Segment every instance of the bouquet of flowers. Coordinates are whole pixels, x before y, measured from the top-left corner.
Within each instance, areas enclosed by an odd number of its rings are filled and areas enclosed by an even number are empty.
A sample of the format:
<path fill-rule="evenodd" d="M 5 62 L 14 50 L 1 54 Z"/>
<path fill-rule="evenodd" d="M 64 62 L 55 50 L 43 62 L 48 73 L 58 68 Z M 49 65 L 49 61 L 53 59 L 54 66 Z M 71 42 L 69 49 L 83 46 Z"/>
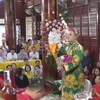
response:
<path fill-rule="evenodd" d="M 65 34 L 66 31 L 68 33 L 69 32 L 68 29 L 67 23 L 66 23 L 61 14 L 58 15 L 62 18 L 59 20 L 53 19 L 55 20 L 51 21 L 46 20 L 46 25 L 45 23 L 46 27 L 46 28 L 48 35 L 47 34 L 48 40 L 48 45 L 49 43 L 47 50 L 48 53 L 47 54 L 46 58 L 50 59 L 49 60 L 50 63 L 48 64 L 48 60 L 47 62 L 48 66 L 52 67 L 50 66 L 55 67 L 54 66 L 57 68 L 55 62 L 56 57 L 57 59 L 57 55 L 59 50 L 63 44 L 63 38 Z M 51 63 L 52 64 L 53 62 L 54 65 L 55 66 L 49 64 Z"/>
<path fill-rule="evenodd" d="M 59 95 L 61 95 L 61 90 L 59 90 L 59 86 L 60 87 L 62 83 L 58 81 L 61 81 L 59 80 L 55 80 L 52 76 L 48 75 L 46 80 L 48 85 L 51 89 L 50 93 L 57 95 L 61 96 Z"/>

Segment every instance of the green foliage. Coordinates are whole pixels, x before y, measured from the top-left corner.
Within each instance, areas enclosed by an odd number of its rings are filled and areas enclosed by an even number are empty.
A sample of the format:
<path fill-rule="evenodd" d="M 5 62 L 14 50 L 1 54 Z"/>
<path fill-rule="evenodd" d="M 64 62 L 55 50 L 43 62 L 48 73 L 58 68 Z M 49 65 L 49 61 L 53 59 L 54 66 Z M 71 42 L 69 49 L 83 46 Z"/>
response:
<path fill-rule="evenodd" d="M 55 69 L 57 69 L 57 65 L 55 60 L 53 56 L 49 54 L 47 54 L 46 57 L 46 64 L 47 64 L 49 68 L 57 70 Z"/>
<path fill-rule="evenodd" d="M 60 18 L 59 19 L 61 19 L 61 17 L 63 17 L 66 23 L 71 22 L 72 22 L 72 19 L 69 17 L 71 13 L 71 11 L 66 11 L 64 9 L 60 10 L 59 14 L 63 15 L 58 17 Z"/>
<path fill-rule="evenodd" d="M 55 82 L 55 81 L 52 76 L 48 75 L 47 77 L 47 81 L 48 81 L 51 88 L 51 93 L 59 95 L 61 95 L 61 91 L 59 89 L 60 84 Z"/>

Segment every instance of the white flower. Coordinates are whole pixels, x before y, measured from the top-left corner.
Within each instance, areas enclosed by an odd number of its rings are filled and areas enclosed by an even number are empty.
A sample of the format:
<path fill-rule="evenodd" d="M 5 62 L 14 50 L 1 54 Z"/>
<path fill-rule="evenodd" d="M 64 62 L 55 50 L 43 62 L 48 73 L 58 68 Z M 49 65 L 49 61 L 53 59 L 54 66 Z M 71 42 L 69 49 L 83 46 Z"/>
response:
<path fill-rule="evenodd" d="M 57 32 L 50 31 L 48 36 L 48 40 L 49 44 L 55 44 L 60 43 L 61 39 L 61 34 L 59 33 L 55 33 Z"/>
<path fill-rule="evenodd" d="M 62 59 L 60 60 L 64 60 L 65 57 L 63 56 L 59 57 Z"/>

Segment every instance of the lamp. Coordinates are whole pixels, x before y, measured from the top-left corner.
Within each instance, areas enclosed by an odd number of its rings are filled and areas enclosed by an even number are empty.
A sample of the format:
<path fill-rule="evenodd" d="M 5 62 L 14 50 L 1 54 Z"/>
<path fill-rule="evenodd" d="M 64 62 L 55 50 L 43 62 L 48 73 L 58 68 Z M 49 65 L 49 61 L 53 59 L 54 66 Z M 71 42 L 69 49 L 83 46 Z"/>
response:
<path fill-rule="evenodd" d="M 25 10 L 26 14 L 31 15 L 32 15 L 32 13 L 30 9 L 27 9 Z"/>
<path fill-rule="evenodd" d="M 35 8 L 34 6 L 34 8 L 37 13 L 41 13 L 41 7 L 36 6 Z"/>

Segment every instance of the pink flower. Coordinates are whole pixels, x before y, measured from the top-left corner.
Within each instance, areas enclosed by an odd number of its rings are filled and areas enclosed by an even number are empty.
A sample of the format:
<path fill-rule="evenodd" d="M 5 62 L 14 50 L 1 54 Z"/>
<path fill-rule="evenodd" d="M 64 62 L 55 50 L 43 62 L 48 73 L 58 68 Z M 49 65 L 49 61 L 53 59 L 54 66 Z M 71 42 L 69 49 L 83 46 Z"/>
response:
<path fill-rule="evenodd" d="M 47 23 L 46 21 L 46 27 L 50 26 L 49 25 L 48 21 Z"/>

